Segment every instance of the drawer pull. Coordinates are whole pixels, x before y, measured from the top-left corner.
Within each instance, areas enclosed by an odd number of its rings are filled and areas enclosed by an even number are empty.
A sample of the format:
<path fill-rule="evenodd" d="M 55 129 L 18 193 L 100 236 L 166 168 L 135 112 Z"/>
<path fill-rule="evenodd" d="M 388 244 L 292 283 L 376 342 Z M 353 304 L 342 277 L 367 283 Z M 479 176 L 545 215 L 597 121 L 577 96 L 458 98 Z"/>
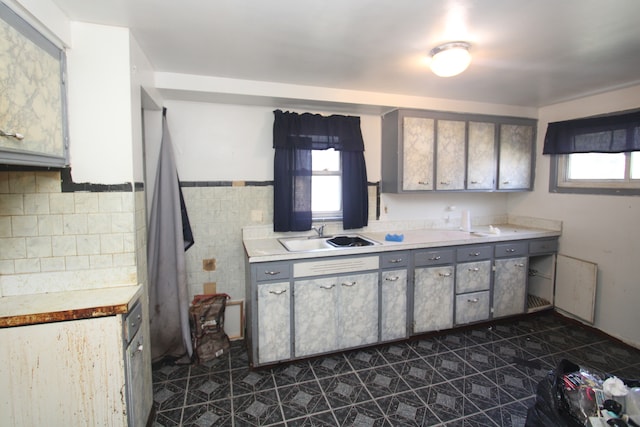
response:
<path fill-rule="evenodd" d="M 403 259 L 401 258 L 397 258 L 399 259 L 392 259 L 388 261 L 391 263 L 399 263 L 403 261 Z"/>
<path fill-rule="evenodd" d="M 475 298 L 471 299 L 466 300 L 470 303 L 474 304 L 479 302 L 479 299 L 478 298 Z"/>
<path fill-rule="evenodd" d="M 356 285 L 358 283 L 355 281 L 351 282 L 343 282 L 341 285 L 345 287 L 352 287 Z"/>
<path fill-rule="evenodd" d="M 277 275 L 282 273 L 279 271 L 265 271 L 265 274 L 268 275 L 272 276 Z"/>
<path fill-rule="evenodd" d="M 449 272 L 445 273 L 439 273 L 439 276 L 442 277 L 450 277 L 452 274 Z"/>
<path fill-rule="evenodd" d="M 24 139 L 24 135 L 20 133 L 17 132 L 5 131 L 1 129 L 0 130 L 0 136 L 5 137 L 12 137 L 18 140 L 22 140 Z"/>
<path fill-rule="evenodd" d="M 480 252 L 471 252 L 473 253 L 469 253 L 469 257 L 470 256 L 476 257 L 481 255 Z"/>
<path fill-rule="evenodd" d="M 418 184 L 421 185 L 429 185 L 429 182 L 427 181 L 418 181 Z"/>
<path fill-rule="evenodd" d="M 507 250 L 506 248 L 506 252 L 511 253 L 516 252 L 516 249 L 512 248 L 508 248 Z"/>
<path fill-rule="evenodd" d="M 510 181 L 506 180 L 507 181 L 503 181 L 503 184 L 510 184 Z"/>
<path fill-rule="evenodd" d="M 476 267 L 474 268 L 469 268 L 468 271 L 471 272 L 478 272 L 480 269 Z"/>
<path fill-rule="evenodd" d="M 401 278 L 398 276 L 394 276 L 392 277 L 388 277 L 384 279 L 387 281 L 389 281 L 394 282 L 399 280 Z"/>
<path fill-rule="evenodd" d="M 451 183 L 447 181 L 441 181 L 440 184 L 443 185 L 450 185 Z"/>
<path fill-rule="evenodd" d="M 320 288 L 323 289 L 329 290 L 335 287 L 335 284 L 330 284 L 332 285 L 320 285 Z"/>
<path fill-rule="evenodd" d="M 479 184 L 479 181 L 472 180 L 471 183 L 472 184 Z"/>
<path fill-rule="evenodd" d="M 437 255 L 438 256 L 434 256 L 428 259 L 431 261 L 436 261 L 441 259 L 441 256 Z"/>
<path fill-rule="evenodd" d="M 521 268 L 525 266 L 523 263 L 519 263 L 514 265 L 517 267 L 520 267 Z"/>
<path fill-rule="evenodd" d="M 269 293 L 272 294 L 276 295 L 280 295 L 286 292 L 288 290 L 284 289 L 281 289 L 283 290 L 270 290 Z"/>

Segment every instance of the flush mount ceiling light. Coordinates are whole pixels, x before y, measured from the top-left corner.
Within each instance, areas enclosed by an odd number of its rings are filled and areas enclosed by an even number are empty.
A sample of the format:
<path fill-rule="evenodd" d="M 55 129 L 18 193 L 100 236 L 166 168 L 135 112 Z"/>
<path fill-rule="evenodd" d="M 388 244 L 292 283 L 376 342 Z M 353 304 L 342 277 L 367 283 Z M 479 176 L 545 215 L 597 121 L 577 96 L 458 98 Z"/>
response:
<path fill-rule="evenodd" d="M 469 52 L 470 44 L 466 42 L 456 41 L 458 42 L 451 42 L 440 45 L 431 50 L 430 54 L 431 58 L 430 67 L 435 74 L 441 77 L 449 77 L 457 75 L 463 72 L 469 65 L 471 61 L 471 56 Z"/>

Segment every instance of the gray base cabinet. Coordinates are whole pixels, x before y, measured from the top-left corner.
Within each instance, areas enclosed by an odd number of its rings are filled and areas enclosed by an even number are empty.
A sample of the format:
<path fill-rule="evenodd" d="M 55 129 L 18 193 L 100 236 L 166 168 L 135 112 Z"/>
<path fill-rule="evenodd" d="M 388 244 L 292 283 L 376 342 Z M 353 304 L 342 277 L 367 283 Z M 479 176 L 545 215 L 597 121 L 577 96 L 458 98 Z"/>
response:
<path fill-rule="evenodd" d="M 380 326 L 381 341 L 388 341 L 400 339 L 407 337 L 407 269 L 401 270 L 386 270 L 382 272 L 381 279 L 381 313 Z"/>
<path fill-rule="evenodd" d="M 290 286 L 289 282 L 277 282 L 258 285 L 257 307 L 258 315 L 258 348 L 259 360 L 260 364 L 290 359 L 291 355 L 291 321 Z"/>
<path fill-rule="evenodd" d="M 413 333 L 420 333 L 451 328 L 453 326 L 454 266 L 436 266 L 438 267 L 417 268 L 415 271 L 415 279 L 413 305 Z"/>
<path fill-rule="evenodd" d="M 493 299 L 493 317 L 496 318 L 525 313 L 526 309 L 527 263 L 527 257 L 520 257 L 518 258 L 512 258 L 496 260 Z"/>
<path fill-rule="evenodd" d="M 557 238 L 526 240 L 420 249 L 247 264 L 247 339 L 251 366 L 258 366 L 402 339 L 415 335 L 516 315 L 540 309 L 529 307 L 529 300 L 545 300 L 548 307 L 553 306 L 553 265 L 557 248 Z M 530 259 L 533 273 L 529 273 Z"/>
<path fill-rule="evenodd" d="M 295 357 L 305 356 L 376 343 L 378 339 L 378 273 L 373 273 L 296 281 L 294 285 L 295 328 Z"/>

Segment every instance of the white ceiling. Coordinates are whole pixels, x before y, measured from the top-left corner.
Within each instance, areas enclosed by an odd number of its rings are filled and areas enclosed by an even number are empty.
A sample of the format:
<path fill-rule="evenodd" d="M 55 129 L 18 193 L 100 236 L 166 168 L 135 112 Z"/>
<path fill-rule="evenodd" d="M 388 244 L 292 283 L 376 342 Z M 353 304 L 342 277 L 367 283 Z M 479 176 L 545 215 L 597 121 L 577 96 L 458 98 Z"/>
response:
<path fill-rule="evenodd" d="M 582 96 L 640 83 L 640 0 L 632 0 L 241 0 L 53 0 L 71 20 L 128 27 L 157 71 L 312 86 L 533 107 L 539 107 Z M 472 44 L 473 62 L 464 74 L 450 78 L 439 78 L 432 74 L 424 60 L 430 50 L 441 42 L 464 39 Z"/>

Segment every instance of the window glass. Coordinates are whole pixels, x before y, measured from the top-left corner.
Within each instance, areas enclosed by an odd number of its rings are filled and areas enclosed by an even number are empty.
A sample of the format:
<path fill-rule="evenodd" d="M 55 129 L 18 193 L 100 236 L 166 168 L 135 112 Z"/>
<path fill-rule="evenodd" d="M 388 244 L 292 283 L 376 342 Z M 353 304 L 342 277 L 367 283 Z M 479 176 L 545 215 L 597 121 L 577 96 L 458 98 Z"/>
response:
<path fill-rule="evenodd" d="M 622 180 L 625 176 L 625 153 L 581 153 L 579 154 L 573 154 L 569 155 L 567 172 L 567 179 L 572 180 Z"/>
<path fill-rule="evenodd" d="M 631 155 L 631 170 L 630 175 L 631 179 L 637 180 L 640 179 L 640 152 L 632 152 Z"/>
<path fill-rule="evenodd" d="M 339 152 L 332 149 L 326 150 L 314 150 L 312 154 L 312 167 L 313 171 L 340 171 L 340 157 Z"/>
<path fill-rule="evenodd" d="M 342 217 L 342 187 L 341 164 L 340 152 L 332 149 L 326 150 L 314 150 L 312 153 L 312 192 L 311 196 L 312 207 L 312 211 L 314 219 L 338 219 Z"/>

